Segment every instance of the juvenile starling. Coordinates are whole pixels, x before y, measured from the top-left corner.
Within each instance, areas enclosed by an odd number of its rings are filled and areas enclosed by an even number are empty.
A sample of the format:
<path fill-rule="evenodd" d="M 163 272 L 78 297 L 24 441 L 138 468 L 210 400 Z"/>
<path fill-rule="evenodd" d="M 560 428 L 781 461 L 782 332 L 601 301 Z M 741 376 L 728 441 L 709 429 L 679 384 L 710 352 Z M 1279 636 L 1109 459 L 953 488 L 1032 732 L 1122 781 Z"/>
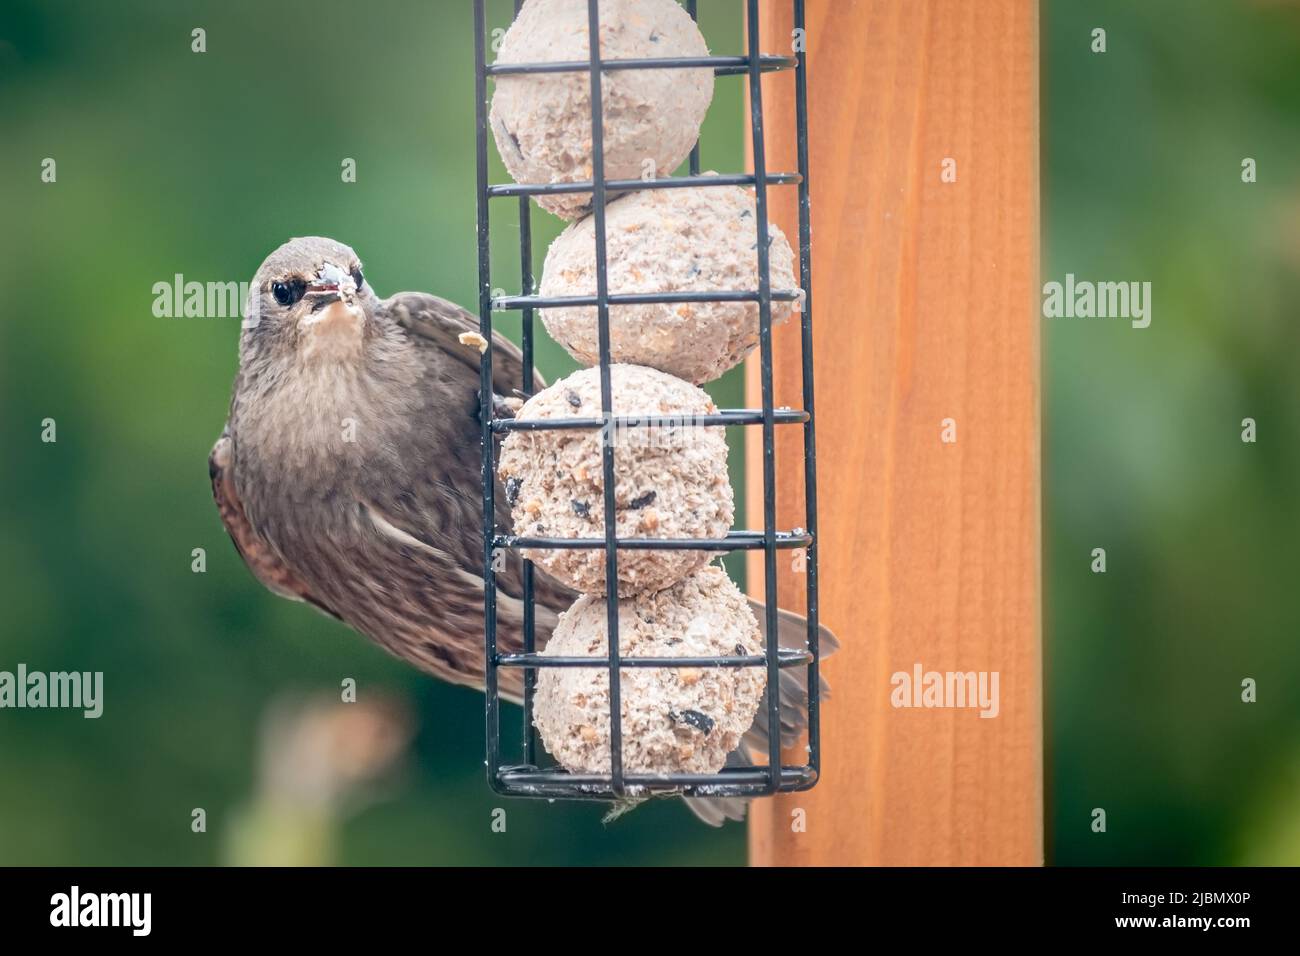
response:
<path fill-rule="evenodd" d="M 484 602 L 478 348 L 460 338 L 477 330 L 477 318 L 434 294 L 405 292 L 380 300 L 367 282 L 354 250 L 329 238 L 309 237 L 290 240 L 266 258 L 251 283 L 228 421 L 209 458 L 212 487 L 221 518 L 248 567 L 274 593 L 311 604 L 351 626 L 396 656 L 450 683 L 484 686 L 483 616 Z M 522 650 L 522 563 L 512 554 L 497 573 L 498 646 L 504 654 Z M 561 612 L 577 595 L 539 571 L 535 575 L 537 644 L 543 648 Z M 782 671 L 782 741 L 794 742 L 806 719 L 802 668 Z M 508 395 L 522 383 L 522 357 L 516 345 L 493 335 L 493 384 L 498 395 Z M 743 800 L 688 800 L 695 813 L 712 824 L 743 816 Z M 782 611 L 782 644 L 804 646 L 802 619 Z M 519 701 L 523 680 L 518 669 L 500 671 L 502 696 Z M 766 754 L 766 712 L 763 708 L 745 741 Z M 512 527 L 507 494 L 497 485 L 497 527 Z M 833 649 L 834 638 L 824 631 L 823 651 Z M 499 402 L 494 415 L 508 414 L 509 403 Z"/>

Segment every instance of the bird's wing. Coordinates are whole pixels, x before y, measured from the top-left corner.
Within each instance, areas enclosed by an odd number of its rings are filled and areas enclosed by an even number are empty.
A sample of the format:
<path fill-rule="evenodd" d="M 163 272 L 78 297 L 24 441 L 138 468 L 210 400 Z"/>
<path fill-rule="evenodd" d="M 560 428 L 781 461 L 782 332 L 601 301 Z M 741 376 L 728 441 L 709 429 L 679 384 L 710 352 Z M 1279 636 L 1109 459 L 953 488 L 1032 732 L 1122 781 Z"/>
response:
<path fill-rule="evenodd" d="M 220 517 L 238 552 L 254 575 L 271 591 L 289 599 L 308 602 L 334 617 L 340 616 L 312 595 L 308 587 L 279 557 L 267 541 L 257 532 L 249 521 L 237 493 L 234 478 L 233 440 L 228 425 L 213 448 L 209 458 L 209 469 L 214 498 Z"/>
<path fill-rule="evenodd" d="M 478 336 L 479 320 L 469 312 L 452 302 L 430 294 L 404 291 L 381 302 L 380 308 L 411 334 L 438 347 L 449 356 L 463 363 L 477 374 L 480 368 L 480 351 L 473 343 L 465 344 L 459 338 L 464 334 Z M 493 389 L 498 395 L 509 396 L 517 388 L 531 395 L 545 387 L 543 377 L 534 371 L 532 388 L 525 388 L 523 381 L 523 356 L 519 347 L 494 330 L 492 340 Z"/>
<path fill-rule="evenodd" d="M 459 337 L 464 333 L 478 334 L 479 320 L 466 310 L 447 300 L 427 293 L 407 292 L 397 294 L 381 303 L 381 308 L 419 341 L 427 342 L 461 363 L 477 377 L 480 367 L 480 352 L 474 346 L 463 344 Z M 523 359 L 521 349 L 498 332 L 494 332 L 492 345 L 494 393 L 507 397 L 523 383 Z M 535 568 L 534 593 L 539 608 L 544 611 L 558 612 L 569 607 L 577 597 L 577 593 Z M 522 595 L 522 564 L 515 555 L 497 574 L 498 587 L 506 595 L 516 599 Z M 498 483 L 496 498 L 498 528 L 511 528 L 510 508 L 503 490 Z M 539 646 L 549 637 L 551 622 L 542 620 L 539 615 Z M 523 390 L 533 395 L 545 387 L 545 380 L 534 370 L 532 389 Z M 502 644 L 511 645 L 512 628 L 502 628 Z M 513 412 L 499 405 L 493 412 L 500 417 L 509 417 Z M 403 529 L 418 538 L 413 529 Z M 475 560 L 475 566 L 481 568 L 481 563 Z"/>

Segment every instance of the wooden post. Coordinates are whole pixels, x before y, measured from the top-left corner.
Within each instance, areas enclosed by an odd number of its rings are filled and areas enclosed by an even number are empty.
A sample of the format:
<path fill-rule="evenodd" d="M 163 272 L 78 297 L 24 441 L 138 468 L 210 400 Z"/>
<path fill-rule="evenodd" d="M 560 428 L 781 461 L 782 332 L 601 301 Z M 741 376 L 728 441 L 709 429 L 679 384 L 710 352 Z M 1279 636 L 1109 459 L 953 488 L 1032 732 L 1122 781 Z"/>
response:
<path fill-rule="evenodd" d="M 1038 25 L 1036 0 L 809 0 L 807 7 L 817 422 L 819 456 L 821 616 L 844 646 L 823 668 L 834 690 L 823 711 L 823 776 L 815 790 L 756 802 L 750 824 L 751 862 L 781 865 L 1038 865 L 1043 856 L 1040 568 L 1038 258 Z M 919 666 L 926 672 L 998 672 L 998 714 L 982 719 L 976 709 L 894 707 L 892 676 Z M 795 169 L 793 77 L 774 73 L 763 80 L 769 171 Z M 802 523 L 802 441 L 796 429 L 778 428 L 778 524 L 785 529 Z M 776 404 L 800 405 L 798 323 L 791 323 L 775 339 Z M 791 45 L 791 0 L 764 0 L 760 27 L 765 51 L 783 52 Z M 771 214 L 791 240 L 797 236 L 795 192 L 774 187 Z M 750 441 L 749 526 L 761 528 L 761 469 Z M 779 588 L 781 606 L 803 608 L 803 580 L 783 568 Z M 759 404 L 755 362 L 748 379 L 749 405 Z M 762 593 L 761 564 L 753 563 L 750 587 Z M 807 832 L 796 832 L 797 810 L 803 810 Z"/>

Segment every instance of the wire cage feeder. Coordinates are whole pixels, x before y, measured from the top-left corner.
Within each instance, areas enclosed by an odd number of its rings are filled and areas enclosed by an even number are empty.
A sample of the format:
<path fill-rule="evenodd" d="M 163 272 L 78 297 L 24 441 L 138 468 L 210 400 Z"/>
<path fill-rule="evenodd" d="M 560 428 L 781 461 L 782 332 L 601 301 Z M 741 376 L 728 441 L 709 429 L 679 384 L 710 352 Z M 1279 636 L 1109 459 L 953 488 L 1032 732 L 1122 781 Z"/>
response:
<path fill-rule="evenodd" d="M 483 353 L 480 386 L 484 552 L 487 771 L 492 790 L 510 796 L 596 800 L 674 792 L 686 796 L 758 796 L 809 789 L 818 781 L 820 762 L 816 477 L 813 405 L 810 229 L 808 179 L 806 51 L 796 48 L 791 56 L 760 54 L 758 0 L 746 0 L 746 55 L 601 60 L 598 39 L 583 61 L 487 64 L 486 0 L 474 0 L 477 193 L 480 334 L 491 343 L 494 310 L 520 312 L 524 394 L 533 392 L 534 310 L 558 306 L 596 306 L 602 417 L 520 421 L 494 417 L 491 348 Z M 611 415 L 609 307 L 622 304 L 717 302 L 757 302 L 762 408 L 728 409 L 690 419 L 689 427 L 760 426 L 763 452 L 763 530 L 730 532 L 723 538 L 622 538 L 616 537 L 613 441 L 602 441 L 604 536 L 590 539 L 523 537 L 501 532 L 495 521 L 495 438 L 517 428 L 599 430 L 655 423 L 643 415 L 630 419 Z M 607 587 L 608 655 L 600 658 L 547 657 L 536 652 L 533 563 L 523 561 L 523 653 L 500 653 L 497 638 L 495 553 L 519 549 L 580 548 L 604 550 L 605 581 L 617 581 L 617 549 L 763 551 L 766 647 L 761 655 L 720 657 L 622 657 L 619 652 L 617 587 Z M 608 290 L 605 219 L 610 192 L 728 185 L 754 188 L 758 289 L 616 294 Z M 706 68 L 721 76 L 748 76 L 753 174 L 700 175 L 699 142 L 689 154 L 689 175 L 641 180 L 605 180 L 601 88 L 603 72 L 627 69 Z M 623 770 L 620 668 L 765 667 L 764 709 L 770 731 L 766 765 L 726 767 L 713 774 L 637 774 Z M 590 78 L 592 117 L 592 181 L 551 184 L 488 183 L 487 80 L 491 76 L 584 71 Z M 599 667 L 609 672 L 611 766 L 606 774 L 576 774 L 557 766 L 540 766 L 533 722 L 533 692 L 538 670 L 547 667 Z M 591 192 L 595 232 L 596 295 L 545 298 L 534 294 L 529 200 L 535 195 Z M 766 172 L 761 74 L 784 71 L 795 73 L 798 172 Z M 769 186 L 798 188 L 800 290 L 771 289 L 767 192 Z M 801 326 L 803 410 L 773 407 L 772 301 L 795 301 Z M 801 425 L 803 432 L 806 521 L 803 529 L 777 530 L 775 500 L 775 428 Z M 807 633 L 806 648 L 782 648 L 778 643 L 777 568 L 778 551 L 806 548 Z M 516 199 L 520 236 L 520 295 L 492 296 L 489 210 L 493 199 Z M 807 672 L 808 745 L 804 764 L 782 763 L 780 670 L 803 666 Z M 499 678 L 501 668 L 524 669 L 521 762 L 504 763 Z M 588 0 L 588 36 L 599 38 L 598 0 Z M 804 1 L 793 0 L 794 28 L 803 36 Z M 687 12 L 696 17 L 696 0 L 686 0 Z"/>

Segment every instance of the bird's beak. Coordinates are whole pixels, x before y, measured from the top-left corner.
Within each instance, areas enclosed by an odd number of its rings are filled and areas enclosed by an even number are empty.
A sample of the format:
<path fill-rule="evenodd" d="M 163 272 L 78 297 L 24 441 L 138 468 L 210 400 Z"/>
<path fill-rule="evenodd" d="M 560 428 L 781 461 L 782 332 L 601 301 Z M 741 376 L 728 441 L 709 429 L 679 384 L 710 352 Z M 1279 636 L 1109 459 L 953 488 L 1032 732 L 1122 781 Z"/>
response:
<path fill-rule="evenodd" d="M 339 293 L 339 285 L 335 282 L 329 281 L 323 278 L 317 278 L 307 285 L 307 294 Z"/>
<path fill-rule="evenodd" d="M 335 299 L 341 299 L 350 300 L 357 290 L 354 279 L 347 271 L 331 263 L 326 263 L 317 273 L 307 286 L 306 295 L 331 296 Z"/>
<path fill-rule="evenodd" d="M 326 264 L 308 284 L 304 297 L 310 308 L 308 314 L 302 319 L 302 326 L 318 332 L 342 328 L 357 329 L 364 321 L 364 312 L 356 300 L 356 288 L 354 280 L 347 272 L 331 264 Z"/>

